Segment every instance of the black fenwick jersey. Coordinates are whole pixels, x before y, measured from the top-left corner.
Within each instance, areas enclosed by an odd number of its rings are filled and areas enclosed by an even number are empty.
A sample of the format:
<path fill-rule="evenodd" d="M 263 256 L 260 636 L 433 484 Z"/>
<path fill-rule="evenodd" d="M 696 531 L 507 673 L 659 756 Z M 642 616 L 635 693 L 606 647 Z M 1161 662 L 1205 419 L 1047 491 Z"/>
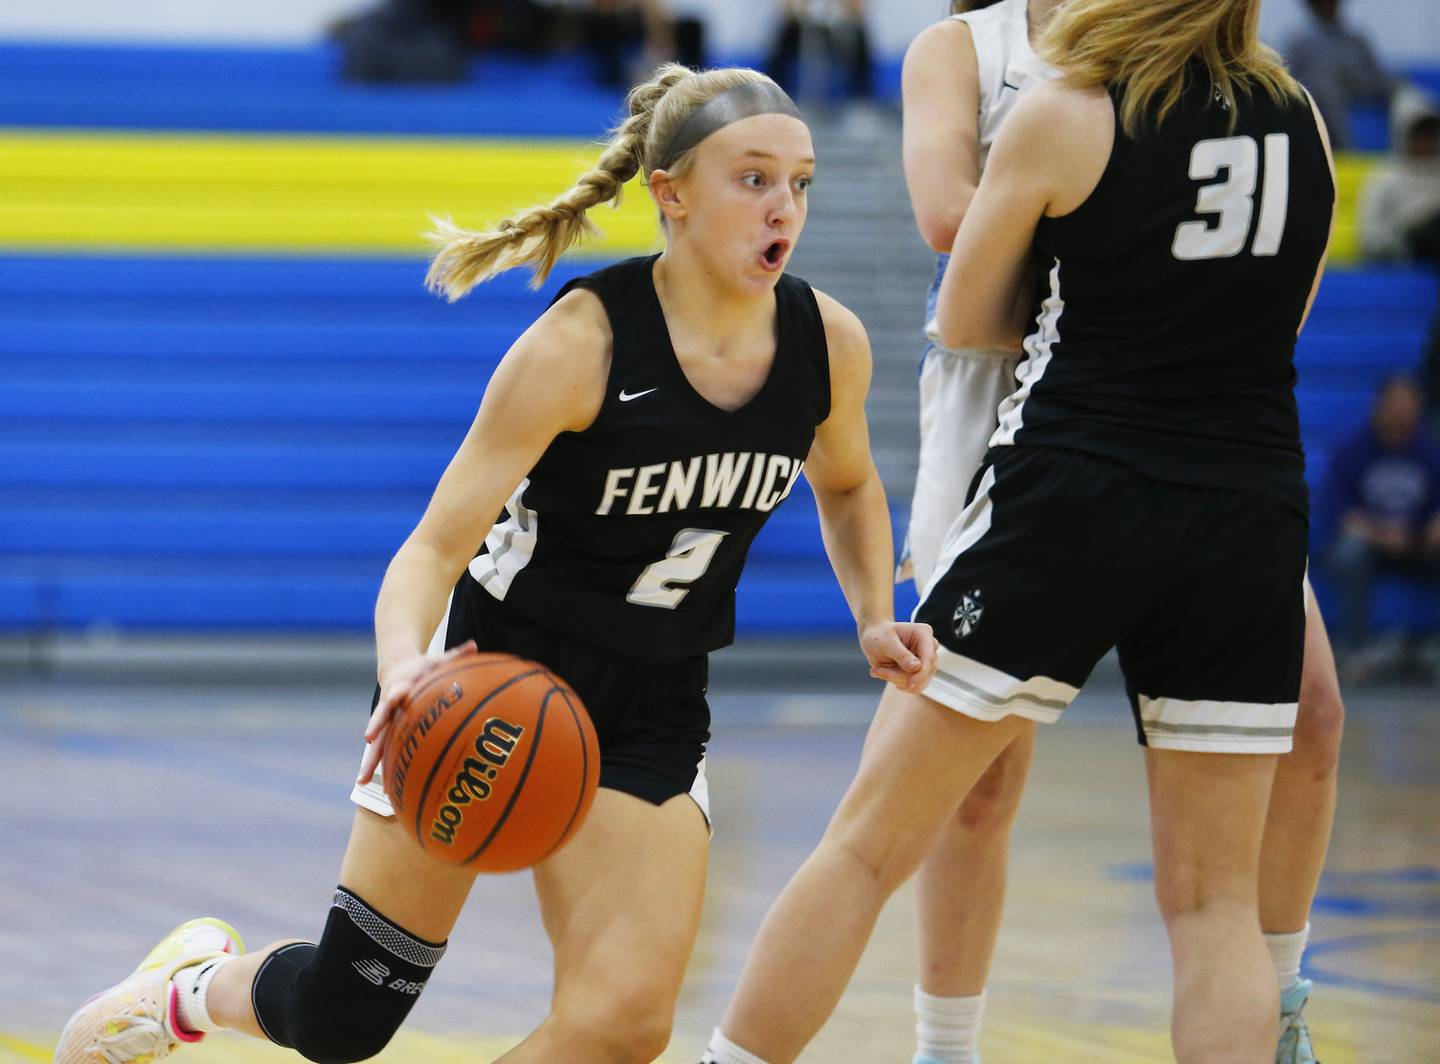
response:
<path fill-rule="evenodd" d="M 1262 90 L 1241 99 L 1236 116 L 1213 89 L 1203 67 L 1194 67 L 1183 99 L 1156 130 L 1153 122 L 1134 140 L 1123 133 L 1115 91 L 1116 135 L 1112 155 L 1094 192 L 1075 212 L 1039 222 L 1035 244 L 1048 271 L 1047 291 L 1017 374 L 1018 390 L 1000 406 L 1000 424 L 991 445 L 1051 445 L 1101 454 L 1158 480 L 1262 493 L 1305 511 L 1308 502 L 1293 385 L 1295 337 L 1328 234 L 1335 189 L 1314 118 L 1304 99 L 1280 107 Z"/>
<path fill-rule="evenodd" d="M 711 404 L 691 386 L 676 357 L 653 281 L 654 256 L 626 261 L 568 283 L 557 298 L 576 287 L 589 288 L 602 301 L 613 332 L 613 356 L 604 400 L 594 424 L 581 432 L 559 434 L 518 488 L 456 589 L 456 595 L 486 592 L 546 627 L 633 657 L 667 660 L 721 648 L 734 638 L 734 592 L 750 545 L 771 512 L 790 494 L 801 474 L 818 425 L 829 415 L 830 399 L 828 350 L 818 305 L 808 283 L 782 275 L 777 287 L 777 340 L 773 366 L 764 385 L 746 405 L 730 413 Z"/>

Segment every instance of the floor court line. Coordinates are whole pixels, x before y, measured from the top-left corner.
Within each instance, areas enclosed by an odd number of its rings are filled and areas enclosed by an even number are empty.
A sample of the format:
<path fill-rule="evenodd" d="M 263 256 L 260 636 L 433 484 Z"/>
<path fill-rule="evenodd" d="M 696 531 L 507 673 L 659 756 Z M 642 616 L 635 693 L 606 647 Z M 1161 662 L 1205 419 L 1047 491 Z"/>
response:
<path fill-rule="evenodd" d="M 1060 1030 L 1040 1025 L 991 1024 L 986 1031 L 987 1054 L 1001 1061 L 1103 1060 L 1108 1064 L 1156 1064 L 1167 1059 L 1169 1044 L 1167 1032 L 1108 1024 L 1076 1025 Z M 492 1060 L 519 1042 L 519 1038 L 471 1038 L 405 1030 L 376 1060 L 381 1064 L 474 1064 L 478 1060 Z M 189 1064 L 269 1064 L 300 1059 L 276 1046 L 222 1033 L 209 1037 L 203 1045 L 185 1048 L 181 1058 Z M 27 1064 L 50 1061 L 51 1046 L 47 1043 L 0 1034 L 0 1064 Z M 698 1045 L 688 1053 L 678 1046 L 660 1058 L 658 1064 L 692 1064 L 698 1053 Z M 1364 1058 L 1352 1052 L 1333 1048 L 1326 1051 L 1325 1064 L 1359 1064 Z M 1342 1031 L 1319 1027 L 1315 1033 L 1331 1046 L 1349 1040 Z"/>
<path fill-rule="evenodd" d="M 0 991 L 0 1064 L 44 1062 L 66 1016 L 90 993 L 124 975 L 159 937 L 185 917 L 210 913 L 232 920 L 252 945 L 319 931 L 344 841 L 361 719 L 352 690 L 295 696 L 289 721 L 284 692 L 69 689 L 62 683 L 32 688 L 0 684 L 0 732 L 7 757 L 0 784 L 0 861 L 0 953 L 25 960 L 25 976 Z M 1143 768 L 1121 694 L 1088 691 L 1082 717 L 1042 731 L 1031 785 L 1016 824 L 1008 906 L 993 973 L 982 1048 L 987 1064 L 1155 1064 L 1168 1059 L 1169 964 L 1149 880 Z M 1440 846 L 1430 813 L 1440 796 L 1440 748 L 1433 743 L 1429 697 L 1406 706 L 1387 692 L 1382 699 L 1351 696 L 1339 815 L 1322 896 L 1365 901 L 1316 913 L 1312 970 L 1320 979 L 1309 1013 L 1325 1064 L 1409 1064 L 1433 1058 L 1440 1039 L 1440 975 L 1429 958 L 1440 927 L 1432 902 L 1440 898 Z M 795 727 L 764 726 L 766 693 L 719 701 L 709 764 L 716 828 L 705 916 L 665 1064 L 692 1064 L 727 1000 L 750 940 L 769 903 L 817 838 L 855 768 L 864 723 Z M 548 1000 L 549 952 L 527 881 L 514 876 L 483 880 L 429 989 L 382 1063 L 431 1064 L 493 1060 L 543 1017 Z M 913 910 L 908 889 L 886 910 L 850 991 L 801 1064 L 905 1064 L 912 1048 Z M 289 1051 L 233 1036 L 217 1036 L 179 1055 L 183 1064 L 295 1063 Z M 731 714 L 742 701 L 753 715 Z"/>

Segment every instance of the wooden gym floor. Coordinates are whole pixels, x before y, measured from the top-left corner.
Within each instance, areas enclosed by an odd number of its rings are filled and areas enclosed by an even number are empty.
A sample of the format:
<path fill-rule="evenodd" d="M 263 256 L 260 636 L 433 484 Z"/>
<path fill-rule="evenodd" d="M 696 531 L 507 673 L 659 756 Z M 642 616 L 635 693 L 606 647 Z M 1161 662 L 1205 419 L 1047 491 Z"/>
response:
<path fill-rule="evenodd" d="M 256 946 L 282 936 L 315 936 L 324 917 L 352 811 L 347 799 L 367 690 L 124 686 L 26 680 L 0 689 L 0 855 L 0 1064 L 45 1060 L 68 1013 L 89 994 L 124 975 L 159 936 L 189 915 L 223 915 Z M 1018 823 L 1008 911 L 992 979 L 983 1047 L 986 1062 L 1156 1062 L 1168 1059 L 1169 960 L 1151 896 L 1142 764 L 1118 690 L 1088 691 L 1058 728 L 1042 729 L 1039 754 Z M 1440 1061 L 1440 700 L 1433 691 L 1359 691 L 1350 693 L 1340 810 L 1307 962 L 1317 988 L 1308 1012 L 1324 1064 Z M 739 691 L 718 697 L 709 772 L 717 825 L 708 906 L 667 1062 L 692 1064 L 725 1003 L 752 934 L 770 900 L 816 839 L 853 769 L 875 692 L 856 688 L 819 696 Z M 524 875 L 480 883 L 436 978 L 383 1060 L 410 1063 L 491 1060 L 544 1015 L 548 995 L 548 951 Z M 909 1064 L 913 935 L 908 892 L 893 902 L 838 1013 L 803 1059 L 838 1064 Z M 190 1064 L 297 1059 L 273 1047 L 222 1034 L 181 1055 Z"/>

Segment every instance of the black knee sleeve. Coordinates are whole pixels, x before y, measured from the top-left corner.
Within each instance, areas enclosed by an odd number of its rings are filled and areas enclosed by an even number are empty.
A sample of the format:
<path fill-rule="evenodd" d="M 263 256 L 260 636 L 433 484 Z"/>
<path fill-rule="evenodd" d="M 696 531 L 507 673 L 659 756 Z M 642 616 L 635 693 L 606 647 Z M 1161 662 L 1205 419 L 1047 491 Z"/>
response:
<path fill-rule="evenodd" d="M 443 953 L 445 945 L 425 942 L 391 923 L 355 895 L 339 887 L 319 944 L 299 943 L 277 949 L 261 966 L 253 984 L 252 1000 L 259 1023 L 273 1043 L 294 1049 L 316 1064 L 351 1064 L 377 1055 L 401 1026 Z"/>

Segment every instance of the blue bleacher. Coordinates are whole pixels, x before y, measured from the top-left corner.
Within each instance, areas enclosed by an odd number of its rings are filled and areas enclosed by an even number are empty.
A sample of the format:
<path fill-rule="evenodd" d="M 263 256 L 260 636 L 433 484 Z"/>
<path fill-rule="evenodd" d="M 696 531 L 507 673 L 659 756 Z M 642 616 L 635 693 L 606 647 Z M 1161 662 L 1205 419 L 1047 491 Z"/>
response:
<path fill-rule="evenodd" d="M 418 262 L 353 259 L 233 259 L 0 256 L 0 578 L 0 627 L 73 629 L 101 622 L 135 628 L 364 629 L 386 560 L 408 532 L 465 429 L 495 361 L 564 280 L 588 266 L 567 263 L 539 294 L 508 274 L 451 307 L 422 291 Z M 1335 271 L 1326 279 L 1298 355 L 1301 409 L 1314 478 L 1323 475 L 1325 450 L 1364 416 L 1367 397 L 1382 374 L 1416 366 L 1436 295 L 1435 278 L 1413 270 Z M 812 498 L 803 485 L 769 523 L 754 547 L 737 606 L 741 628 L 753 632 L 845 632 L 852 623 L 825 560 Z"/>
<path fill-rule="evenodd" d="M 0 256 L 0 623 L 0 628 L 77 628 L 101 622 L 130 628 L 283 629 L 364 629 L 386 561 L 418 518 L 430 490 L 464 432 L 500 354 L 565 280 L 588 266 L 569 263 L 537 294 L 517 274 L 500 278 L 452 307 L 422 291 L 418 262 L 370 260 L 291 260 Z M 803 482 L 756 542 L 738 605 L 739 624 L 748 631 L 844 632 L 853 624 L 824 557 L 812 496 Z"/>
<path fill-rule="evenodd" d="M 328 41 L 297 47 L 246 47 L 0 42 L 0 126 L 380 134 L 597 137 L 617 116 L 622 94 L 595 84 L 591 60 L 581 53 L 539 57 L 487 52 L 474 58 L 467 81 L 453 85 L 375 86 L 342 82 L 339 49 Z M 899 100 L 901 58 L 892 56 L 876 60 L 875 85 L 881 99 Z M 740 54 L 711 57 L 715 65 L 759 66 L 759 55 Z M 841 71 L 832 71 L 838 89 Z"/>
<path fill-rule="evenodd" d="M 467 81 L 453 85 L 374 86 L 341 82 L 339 49 L 329 41 L 293 47 L 243 47 L 0 41 L 0 126 L 272 132 L 352 133 L 433 136 L 597 136 L 617 117 L 619 94 L 595 85 L 590 61 L 581 53 L 539 57 L 487 52 L 474 58 Z M 1383 105 L 1360 105 L 1351 116 L 1356 150 L 1383 151 L 1389 147 L 1388 119 Z M 874 83 L 880 100 L 899 100 L 901 64 L 899 56 L 878 56 L 874 66 Z M 1426 64 L 1402 72 L 1404 77 L 1440 96 L 1440 67 Z M 759 65 L 760 55 L 738 54 L 711 57 L 715 64 Z M 837 69 L 832 73 L 832 96 L 843 78 Z"/>
<path fill-rule="evenodd" d="M 364 630 L 386 560 L 411 527 L 467 425 L 495 361 L 563 281 L 593 264 L 567 263 L 540 294 L 508 274 L 451 307 L 424 293 L 416 260 L 0 255 L 0 630 L 78 629 L 97 624 L 143 629 Z M 593 85 L 585 59 L 480 56 L 465 85 L 378 88 L 340 82 L 335 47 L 245 49 L 0 43 L 0 127 L 371 134 L 596 137 L 616 117 L 618 95 Z M 1299 395 L 1313 484 L 1323 477 L 1327 450 L 1360 417 L 1380 376 L 1416 365 L 1436 299 L 1435 277 L 1406 270 L 1335 271 L 1326 279 L 1299 351 Z M 825 560 L 812 498 L 803 483 L 758 538 L 737 601 L 740 628 L 749 632 L 842 633 L 852 630 L 848 610 Z M 1383 147 L 1384 115 L 1371 113 L 1356 124 L 1368 147 Z M 895 96 L 899 64 L 890 60 L 877 71 L 883 95 Z M 908 586 L 896 608 L 914 605 Z"/>
<path fill-rule="evenodd" d="M 1331 613 L 1338 605 L 1323 565 L 1323 556 L 1333 538 L 1336 515 L 1325 510 L 1323 489 L 1330 454 L 1341 441 L 1359 428 L 1368 414 L 1370 400 L 1384 377 L 1399 372 L 1418 372 L 1435 307 L 1440 280 L 1432 273 L 1415 269 L 1372 267 L 1328 272 L 1297 350 L 1297 394 L 1307 455 L 1307 475 L 1315 502 L 1311 525 L 1312 552 L 1318 560 L 1310 571 L 1322 608 Z M 1417 592 L 1403 580 L 1382 578 L 1377 584 L 1372 617 L 1378 628 L 1432 629 L 1440 625 L 1440 606 L 1428 592 Z"/>
<path fill-rule="evenodd" d="M 451 136 L 455 135 L 596 137 L 614 120 L 620 100 L 616 92 L 596 86 L 586 63 L 577 57 L 534 59 L 492 54 L 476 59 L 466 83 L 440 86 L 371 86 L 341 82 L 339 50 L 329 42 L 293 48 L 240 48 L 46 43 L 0 43 L 0 126 L 190 130 L 230 132 L 276 131 Z"/>
<path fill-rule="evenodd" d="M 138 628 L 364 629 L 386 559 L 408 532 L 465 428 L 498 356 L 564 280 L 587 266 L 568 263 L 540 294 L 510 274 L 451 307 L 422 291 L 417 262 L 352 259 L 229 259 L 0 256 L 0 626 L 13 629 L 113 624 Z M 1383 373 L 1415 367 L 1436 296 L 1435 279 L 1418 271 L 1338 271 L 1327 277 L 1299 352 L 1301 410 L 1315 477 L 1323 476 L 1325 450 L 1364 415 L 1366 399 Z M 803 486 L 771 521 L 755 545 L 738 604 L 740 625 L 747 631 L 844 632 L 852 623 L 825 561 L 812 498 Z"/>

